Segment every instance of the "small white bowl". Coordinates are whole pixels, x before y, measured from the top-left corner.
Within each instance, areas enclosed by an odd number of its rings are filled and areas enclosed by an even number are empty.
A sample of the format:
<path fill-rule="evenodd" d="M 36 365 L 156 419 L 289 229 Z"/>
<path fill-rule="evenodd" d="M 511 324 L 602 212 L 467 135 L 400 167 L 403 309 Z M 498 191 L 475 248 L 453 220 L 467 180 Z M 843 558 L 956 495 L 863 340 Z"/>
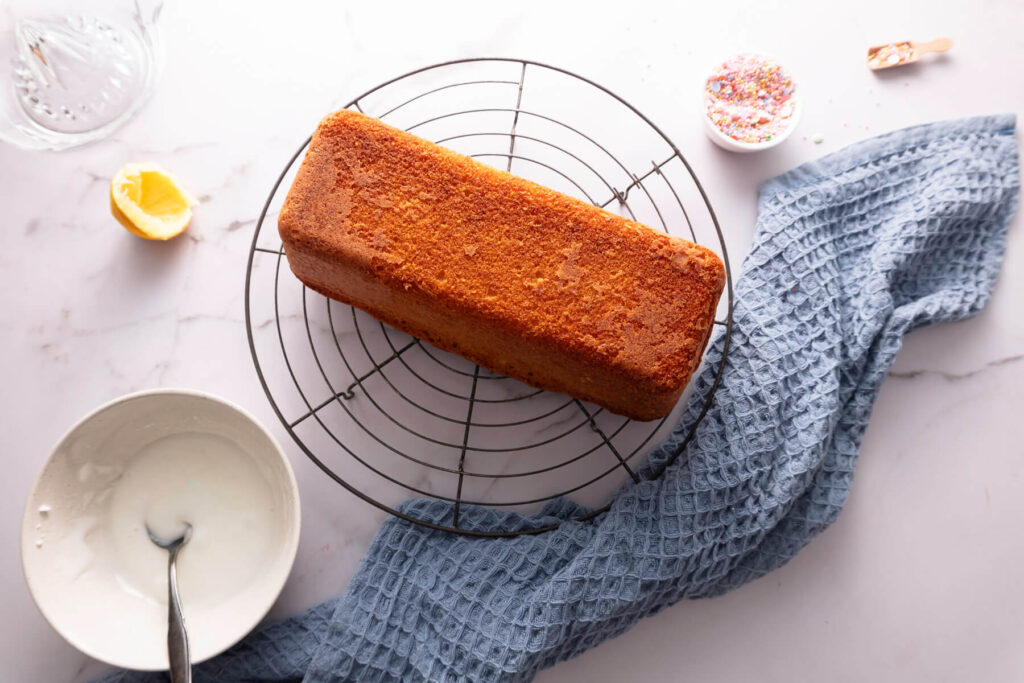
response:
<path fill-rule="evenodd" d="M 794 106 L 787 128 L 777 135 L 772 140 L 756 143 L 744 142 L 732 138 L 716 126 L 708 115 L 704 98 L 707 79 L 706 77 L 701 89 L 701 110 L 706 134 L 718 146 L 729 151 L 745 153 L 767 150 L 780 144 L 788 138 L 799 124 L 802 112 L 802 98 L 798 84 L 794 78 L 792 99 Z M 777 65 L 779 63 L 764 55 L 757 55 Z M 736 55 L 742 57 L 747 55 Z"/>
<path fill-rule="evenodd" d="M 54 448 L 29 494 L 22 525 L 22 563 L 29 590 L 45 618 L 67 641 L 88 655 L 116 666 L 142 670 L 167 669 L 166 552 L 150 544 L 143 521 L 134 511 L 146 510 L 146 518 L 184 504 L 186 513 L 207 517 L 193 520 L 193 537 L 178 555 L 178 580 L 193 663 L 208 659 L 236 643 L 260 622 L 277 598 L 294 564 L 300 532 L 299 493 L 291 467 L 278 443 L 249 413 L 220 398 L 190 390 L 155 390 L 123 396 L 95 410 L 75 425 Z M 238 556 L 259 557 L 259 561 L 240 566 Z"/>

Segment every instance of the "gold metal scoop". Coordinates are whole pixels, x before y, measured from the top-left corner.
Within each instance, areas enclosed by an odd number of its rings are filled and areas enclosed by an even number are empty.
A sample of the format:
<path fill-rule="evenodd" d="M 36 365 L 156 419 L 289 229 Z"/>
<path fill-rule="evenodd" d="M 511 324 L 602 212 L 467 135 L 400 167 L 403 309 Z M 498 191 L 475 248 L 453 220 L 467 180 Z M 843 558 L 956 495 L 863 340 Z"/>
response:
<path fill-rule="evenodd" d="M 953 46 L 952 40 L 948 38 L 941 38 L 927 42 L 905 41 L 870 47 L 867 58 L 869 69 L 878 70 L 912 63 L 917 61 L 925 54 L 932 52 L 945 52 Z"/>

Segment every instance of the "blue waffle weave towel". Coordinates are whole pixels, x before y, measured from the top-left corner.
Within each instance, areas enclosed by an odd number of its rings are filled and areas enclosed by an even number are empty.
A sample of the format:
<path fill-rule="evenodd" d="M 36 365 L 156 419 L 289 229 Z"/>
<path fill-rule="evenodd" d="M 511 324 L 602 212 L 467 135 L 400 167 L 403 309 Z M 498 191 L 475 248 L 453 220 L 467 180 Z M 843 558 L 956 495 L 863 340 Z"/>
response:
<path fill-rule="evenodd" d="M 965 318 L 983 309 L 996 279 L 1020 186 L 1013 116 L 992 116 L 917 126 L 860 143 L 766 182 L 761 189 L 757 234 L 736 289 L 732 346 L 711 407 L 685 453 L 660 479 L 622 487 L 608 512 L 589 522 L 566 521 L 554 532 L 503 539 L 472 538 L 427 530 L 394 518 L 385 522 L 344 595 L 254 634 L 223 655 L 197 667 L 196 681 L 527 681 L 540 669 L 578 654 L 629 629 L 635 622 L 680 600 L 719 595 L 781 566 L 836 518 L 849 493 L 856 456 L 878 390 L 906 332 L 928 324 Z M 569 519 L 583 510 L 563 499 L 531 517 L 481 508 L 465 508 L 460 518 L 466 525 L 509 530 Z M 667 458 L 699 411 L 723 351 L 721 335 L 709 345 L 708 360 L 678 431 L 648 459 L 647 473 Z M 407 512 L 441 522 L 452 517 L 445 502 L 416 500 L 404 504 Z M 101 680 L 113 682 L 164 680 L 166 675 L 116 672 Z"/>

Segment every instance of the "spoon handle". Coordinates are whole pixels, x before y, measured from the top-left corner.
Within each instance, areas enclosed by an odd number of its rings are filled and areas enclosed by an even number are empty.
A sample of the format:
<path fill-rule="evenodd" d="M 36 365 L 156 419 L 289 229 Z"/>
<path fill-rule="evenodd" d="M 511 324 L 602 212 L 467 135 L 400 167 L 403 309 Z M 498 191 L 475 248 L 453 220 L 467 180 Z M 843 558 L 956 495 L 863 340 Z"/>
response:
<path fill-rule="evenodd" d="M 931 52 L 943 52 L 951 49 L 953 44 L 951 39 L 947 38 L 940 38 L 938 39 L 926 42 L 914 43 L 913 47 L 919 55 Z"/>
<path fill-rule="evenodd" d="M 176 565 L 177 549 L 169 553 L 168 576 L 169 595 L 168 630 L 167 643 L 171 683 L 191 683 L 192 679 L 188 643 L 181 611 L 176 579 Z"/>

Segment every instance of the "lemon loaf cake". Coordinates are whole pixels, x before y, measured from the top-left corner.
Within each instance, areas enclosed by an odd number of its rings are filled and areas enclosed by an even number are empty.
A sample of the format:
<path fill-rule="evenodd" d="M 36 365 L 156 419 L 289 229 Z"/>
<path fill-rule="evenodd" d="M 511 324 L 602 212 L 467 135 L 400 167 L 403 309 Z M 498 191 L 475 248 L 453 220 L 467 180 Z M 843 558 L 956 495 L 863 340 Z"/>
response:
<path fill-rule="evenodd" d="M 291 269 L 305 285 L 329 297 L 354 306 L 391 325 L 485 367 L 543 389 L 564 393 L 635 419 L 652 420 L 670 413 L 703 354 L 726 277 L 722 263 L 712 251 L 489 166 L 358 113 L 345 110 L 327 116 L 316 130 L 279 215 L 279 231 Z"/>

